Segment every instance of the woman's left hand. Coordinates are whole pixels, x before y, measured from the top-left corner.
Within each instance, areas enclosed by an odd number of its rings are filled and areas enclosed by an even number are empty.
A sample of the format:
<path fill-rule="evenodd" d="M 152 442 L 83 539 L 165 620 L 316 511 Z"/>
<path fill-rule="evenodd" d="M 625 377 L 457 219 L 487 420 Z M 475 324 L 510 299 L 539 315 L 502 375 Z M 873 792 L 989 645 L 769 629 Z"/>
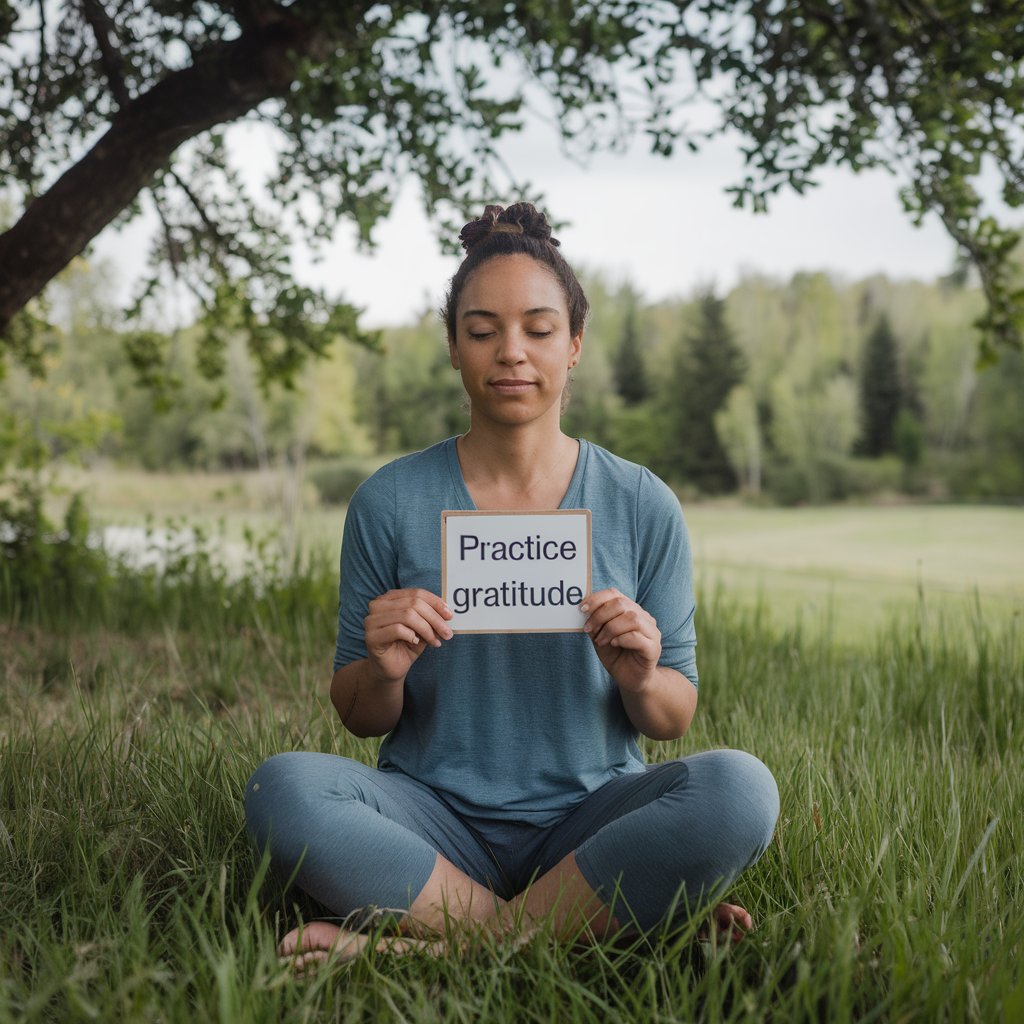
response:
<path fill-rule="evenodd" d="M 581 604 L 581 610 L 588 616 L 583 628 L 590 637 L 601 662 L 622 690 L 639 693 L 649 683 L 657 668 L 661 652 L 661 635 L 655 619 L 635 602 L 613 587 L 589 594 Z"/>

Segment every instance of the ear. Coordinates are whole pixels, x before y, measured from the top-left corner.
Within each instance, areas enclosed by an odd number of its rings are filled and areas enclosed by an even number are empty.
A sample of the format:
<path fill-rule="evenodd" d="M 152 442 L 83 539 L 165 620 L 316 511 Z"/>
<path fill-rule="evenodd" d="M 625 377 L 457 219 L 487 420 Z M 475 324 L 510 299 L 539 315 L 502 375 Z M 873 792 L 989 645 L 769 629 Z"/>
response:
<path fill-rule="evenodd" d="M 584 332 L 582 328 L 579 333 L 570 340 L 569 360 L 568 365 L 570 369 L 577 365 L 581 357 Z"/>
<path fill-rule="evenodd" d="M 453 368 L 457 370 L 460 368 L 457 346 L 453 337 L 449 336 L 448 342 L 449 346 L 450 361 Z"/>

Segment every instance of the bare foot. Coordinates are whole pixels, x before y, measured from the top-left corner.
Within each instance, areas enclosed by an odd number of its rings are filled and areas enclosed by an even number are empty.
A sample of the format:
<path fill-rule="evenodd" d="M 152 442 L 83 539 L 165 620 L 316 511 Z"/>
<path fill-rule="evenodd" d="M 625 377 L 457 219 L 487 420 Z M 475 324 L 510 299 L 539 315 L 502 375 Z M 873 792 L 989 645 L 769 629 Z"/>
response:
<path fill-rule="evenodd" d="M 315 970 L 321 965 L 332 959 L 339 964 L 348 962 L 360 954 L 368 941 L 367 937 L 358 933 L 345 930 L 334 924 L 324 921 L 314 921 L 299 926 L 285 935 L 278 946 L 279 957 L 290 965 L 295 973 L 299 975 Z"/>
<path fill-rule="evenodd" d="M 289 965 L 297 975 L 311 973 L 329 961 L 338 966 L 350 962 L 363 953 L 370 942 L 370 937 L 364 934 L 347 930 L 327 921 L 314 921 L 298 927 L 287 933 L 278 945 L 278 953 L 281 959 Z M 445 947 L 442 941 L 429 941 L 392 936 L 379 938 L 373 948 L 377 952 L 395 955 L 402 955 L 418 952 L 433 956 L 443 955 Z"/>
<path fill-rule="evenodd" d="M 744 907 L 722 902 L 713 909 L 711 916 L 719 939 L 730 938 L 733 943 L 738 943 L 753 927 L 752 917 Z"/>

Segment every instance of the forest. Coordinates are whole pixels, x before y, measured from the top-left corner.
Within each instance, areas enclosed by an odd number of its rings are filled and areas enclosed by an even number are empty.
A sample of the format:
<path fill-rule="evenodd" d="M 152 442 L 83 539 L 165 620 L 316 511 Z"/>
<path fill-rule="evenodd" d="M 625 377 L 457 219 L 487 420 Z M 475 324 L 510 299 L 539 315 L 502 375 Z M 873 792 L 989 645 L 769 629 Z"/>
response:
<path fill-rule="evenodd" d="M 647 302 L 634 282 L 583 273 L 592 309 L 565 419 L 565 429 L 653 468 L 689 499 L 737 494 L 749 501 L 785 505 L 900 496 L 923 500 L 1019 501 L 1024 494 L 1024 363 L 1021 352 L 1007 348 L 994 364 L 979 368 L 975 321 L 983 307 L 983 296 L 964 271 L 930 283 L 877 276 L 852 282 L 809 271 L 784 280 L 745 275 L 728 291 L 709 286 L 675 301 Z M 202 363 L 202 323 L 167 334 L 119 330 L 107 272 L 78 260 L 51 288 L 51 329 L 35 366 L 11 362 L 0 384 L 0 467 L 51 473 L 64 463 L 114 464 L 153 470 L 275 468 L 311 482 L 323 503 L 345 502 L 364 475 L 387 455 L 420 448 L 466 428 L 467 421 L 459 375 L 450 367 L 444 333 L 435 311 L 426 308 L 415 322 L 352 341 L 339 334 L 324 358 L 311 360 L 288 384 L 261 375 L 240 332 L 225 345 L 220 377 Z M 141 349 L 157 351 L 162 368 L 155 374 L 132 356 Z"/>

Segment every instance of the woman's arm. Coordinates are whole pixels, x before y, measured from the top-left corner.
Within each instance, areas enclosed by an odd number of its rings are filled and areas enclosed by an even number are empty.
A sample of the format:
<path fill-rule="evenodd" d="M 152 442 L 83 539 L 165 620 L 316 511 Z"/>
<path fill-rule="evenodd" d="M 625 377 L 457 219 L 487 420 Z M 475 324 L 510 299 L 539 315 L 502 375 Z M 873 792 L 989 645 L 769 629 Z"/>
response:
<path fill-rule="evenodd" d="M 658 664 L 661 653 L 661 634 L 654 618 L 635 602 L 613 587 L 587 595 L 580 608 L 588 616 L 584 629 L 590 636 L 599 659 L 617 684 L 627 714 L 634 726 L 644 735 L 657 740 L 675 739 L 683 735 L 690 725 L 697 703 L 697 691 L 691 682 L 677 670 Z"/>
<path fill-rule="evenodd" d="M 667 740 L 679 738 L 689 729 L 696 708 L 698 692 L 691 682 L 679 672 L 665 666 L 658 666 L 651 678 L 650 683 L 641 690 L 630 690 L 620 685 L 619 690 L 626 713 L 635 727 L 643 734 L 655 740 Z"/>
<path fill-rule="evenodd" d="M 446 622 L 454 615 L 440 597 L 422 589 L 391 590 L 370 602 L 369 613 L 364 620 L 366 657 L 337 668 L 331 683 L 331 699 L 345 727 L 359 737 L 378 736 L 391 731 L 397 723 L 403 708 L 405 678 L 413 664 L 428 646 L 439 647 L 454 634 Z"/>
<path fill-rule="evenodd" d="M 338 668 L 333 675 L 330 692 L 332 702 L 347 730 L 359 737 L 381 736 L 392 730 L 397 723 L 403 708 L 404 678 L 396 683 L 379 679 L 369 659 L 363 659 Z"/>

